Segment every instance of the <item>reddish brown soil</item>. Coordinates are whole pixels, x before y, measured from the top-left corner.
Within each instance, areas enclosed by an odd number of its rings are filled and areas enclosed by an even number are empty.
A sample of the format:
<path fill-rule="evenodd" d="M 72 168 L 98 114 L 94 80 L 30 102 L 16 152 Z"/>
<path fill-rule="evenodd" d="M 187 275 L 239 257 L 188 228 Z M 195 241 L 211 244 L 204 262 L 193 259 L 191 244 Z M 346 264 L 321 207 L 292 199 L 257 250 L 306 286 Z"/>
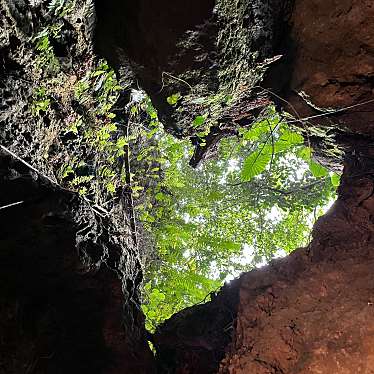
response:
<path fill-rule="evenodd" d="M 293 65 L 293 74 L 290 85 L 292 91 L 289 95 L 289 99 L 301 117 L 317 113 L 294 93 L 302 91 L 308 95 L 312 103 L 320 108 L 332 108 L 336 109 L 365 102 L 374 98 L 374 4 L 372 0 L 296 0 L 292 18 L 292 30 L 291 37 L 296 49 L 296 58 Z M 338 117 L 341 128 L 347 127 L 354 132 L 373 135 L 374 131 L 374 118 L 372 114 L 374 109 L 374 102 L 348 110 L 349 114 L 342 115 Z"/>

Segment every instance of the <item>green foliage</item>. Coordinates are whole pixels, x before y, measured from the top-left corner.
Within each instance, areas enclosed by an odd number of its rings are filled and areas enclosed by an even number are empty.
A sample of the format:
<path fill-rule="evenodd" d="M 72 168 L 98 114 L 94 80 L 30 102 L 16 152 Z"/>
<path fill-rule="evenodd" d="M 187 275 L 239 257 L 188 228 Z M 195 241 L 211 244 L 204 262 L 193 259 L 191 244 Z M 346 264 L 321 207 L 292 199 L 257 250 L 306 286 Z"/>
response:
<path fill-rule="evenodd" d="M 331 182 L 334 187 L 338 187 L 340 184 L 340 175 L 339 175 L 335 173 L 334 173 L 332 174 L 331 175 Z"/>
<path fill-rule="evenodd" d="M 193 127 L 196 128 L 202 125 L 205 121 L 205 117 L 203 116 L 196 116 L 193 122 Z"/>
<path fill-rule="evenodd" d="M 312 160 L 310 160 L 309 163 L 309 168 L 314 177 L 318 178 L 321 177 L 328 175 L 328 171 L 322 166 L 318 164 Z"/>
<path fill-rule="evenodd" d="M 105 61 L 101 60 L 93 63 L 80 79 L 73 75 L 68 82 L 56 77 L 43 79 L 43 85 L 35 89 L 33 93 L 30 108 L 34 116 L 38 116 L 53 110 L 50 105 L 53 99 L 60 107 L 64 104 L 57 99 L 62 96 L 76 102 L 77 111 L 73 111 L 69 105 L 70 113 L 64 117 L 66 126 L 62 127 L 60 143 L 68 145 L 69 150 L 60 162 L 56 162 L 55 169 L 57 180 L 64 187 L 93 199 L 98 190 L 102 191 L 106 200 L 108 195 L 114 195 L 119 187 L 123 187 L 125 183 L 122 173 L 122 167 L 125 148 L 129 144 L 129 140 L 124 134 L 117 121 L 113 108 L 118 99 L 120 92 L 126 89 L 119 85 L 114 72 Z"/>
<path fill-rule="evenodd" d="M 333 198 L 338 177 L 313 161 L 311 149 L 304 146 L 304 138 L 290 128 L 271 107 L 263 118 L 249 128 L 240 129 L 239 136 L 222 140 L 217 158 L 206 162 L 196 170 L 189 167 L 188 162 L 193 150 L 187 141 L 176 140 L 163 132 L 149 101 L 147 105 L 151 129 L 148 133 L 154 141 L 152 151 L 144 150 L 137 156 L 144 164 L 140 170 L 144 174 L 144 165 L 154 164 L 157 158 L 162 172 L 162 177 L 156 184 L 143 186 L 142 200 L 138 202 L 137 210 L 144 226 L 151 232 L 155 240 L 156 256 L 148 265 L 143 308 L 147 318 L 147 328 L 153 330 L 155 326 L 182 308 L 202 301 L 226 280 L 267 261 L 280 254 L 288 253 L 296 248 L 306 244 L 309 238 L 311 225 L 322 212 L 322 208 Z"/>
<path fill-rule="evenodd" d="M 74 0 L 51 0 L 48 4 L 48 18 L 50 21 L 32 38 L 32 42 L 34 43 L 37 54 L 36 65 L 35 67 L 41 71 L 43 75 L 48 74 L 54 75 L 58 73 L 60 69 L 60 64 L 58 59 L 55 54 L 52 44 L 52 40 L 58 41 L 61 37 L 61 31 L 63 27 L 62 18 L 66 16 L 74 7 Z"/>
<path fill-rule="evenodd" d="M 29 102 L 30 111 L 46 136 L 41 145 L 43 155 L 60 185 L 100 204 L 112 201 L 119 189 L 126 187 L 127 182 L 123 170 L 123 160 L 129 140 L 124 131 L 124 122 L 127 118 L 125 112 L 121 120 L 117 120 L 114 106 L 122 92 L 128 88 L 119 85 L 115 73 L 104 60 L 91 59 L 89 55 L 63 60 L 56 56 L 54 47 L 69 44 L 70 31 L 66 33 L 70 21 L 69 17 L 62 19 L 75 7 L 80 5 L 74 0 L 51 0 L 47 2 L 48 14 L 29 41 L 34 45 L 34 54 L 30 56 L 30 64 L 33 68 L 34 81 L 41 85 L 34 89 Z M 58 154 L 54 154 L 55 144 L 58 144 Z M 49 120 L 42 121 L 41 116 L 48 116 Z"/>
<path fill-rule="evenodd" d="M 264 146 L 262 150 L 259 150 L 252 153 L 244 160 L 243 167 L 241 173 L 241 180 L 244 182 L 250 181 L 254 177 L 259 174 L 263 172 L 270 161 L 272 156 L 271 150 L 268 146 Z"/>
<path fill-rule="evenodd" d="M 46 113 L 50 105 L 50 99 L 47 95 L 47 91 L 45 87 L 39 87 L 34 91 L 32 104 L 31 105 L 31 111 L 33 116 L 39 116 L 42 112 Z"/>
<path fill-rule="evenodd" d="M 34 38 L 35 46 L 38 56 L 36 63 L 37 67 L 41 70 L 46 70 L 48 73 L 55 74 L 59 71 L 60 67 L 59 61 L 55 55 L 51 42 L 51 39 L 59 39 L 62 27 L 62 23 L 58 23 L 44 27 Z"/>
<path fill-rule="evenodd" d="M 173 106 L 177 104 L 177 102 L 181 99 L 181 95 L 178 91 L 178 93 L 172 95 L 167 98 L 167 102 L 171 105 Z"/>
<path fill-rule="evenodd" d="M 33 102 L 31 110 L 33 115 L 36 116 L 40 115 L 40 112 L 47 112 L 48 109 L 50 104 L 50 99 L 47 99 L 43 100 L 38 100 Z"/>
<path fill-rule="evenodd" d="M 57 17 L 62 17 L 66 15 L 66 14 L 70 12 L 73 6 L 73 2 L 69 0 L 51 0 L 48 6 L 49 13 Z"/>
<path fill-rule="evenodd" d="M 88 177 L 97 181 L 100 185 L 105 186 L 105 190 L 110 194 L 114 194 L 117 190 L 118 186 L 122 184 L 121 176 L 118 169 L 118 161 L 124 154 L 124 147 L 128 144 L 128 140 L 123 136 L 118 136 L 118 125 L 114 122 L 116 115 L 111 111 L 118 98 L 120 92 L 123 88 L 118 83 L 114 72 L 105 61 L 99 61 L 97 65 L 92 70 L 88 71 L 84 77 L 76 82 L 74 88 L 74 95 L 85 110 L 85 116 L 80 115 L 74 118 L 67 127 L 66 132 L 78 136 L 101 158 L 100 165 L 97 170 L 93 170 L 94 174 L 86 176 L 83 178 L 74 179 L 77 183 L 70 182 L 70 187 L 79 188 L 80 193 L 89 194 L 93 192 L 94 184 L 88 182 Z"/>

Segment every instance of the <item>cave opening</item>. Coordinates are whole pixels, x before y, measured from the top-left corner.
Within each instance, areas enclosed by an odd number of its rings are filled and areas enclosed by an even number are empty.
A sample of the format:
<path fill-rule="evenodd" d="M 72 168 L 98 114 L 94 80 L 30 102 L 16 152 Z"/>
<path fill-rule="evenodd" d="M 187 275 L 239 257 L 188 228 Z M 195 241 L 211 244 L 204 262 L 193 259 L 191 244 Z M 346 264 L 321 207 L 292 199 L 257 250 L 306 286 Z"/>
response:
<path fill-rule="evenodd" d="M 86 372 L 102 374 L 147 373 L 346 373 L 369 372 L 373 367 L 373 218 L 374 214 L 373 111 L 373 8 L 370 0 L 253 1 L 223 0 L 192 1 L 44 0 L 1 1 L 0 24 L 1 103 L 0 124 L 0 372 L 38 374 Z"/>

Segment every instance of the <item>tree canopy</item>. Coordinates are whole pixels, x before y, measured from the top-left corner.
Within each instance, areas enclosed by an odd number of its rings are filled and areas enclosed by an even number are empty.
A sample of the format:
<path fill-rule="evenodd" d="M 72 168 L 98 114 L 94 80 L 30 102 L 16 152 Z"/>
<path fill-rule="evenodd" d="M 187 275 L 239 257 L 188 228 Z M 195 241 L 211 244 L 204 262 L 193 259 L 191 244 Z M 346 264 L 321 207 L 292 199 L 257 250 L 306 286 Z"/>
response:
<path fill-rule="evenodd" d="M 188 140 L 179 140 L 165 132 L 149 99 L 145 100 L 133 107 L 134 120 L 144 110 L 147 114 L 149 127 L 142 127 L 134 141 L 140 152 L 134 152 L 131 163 L 135 165 L 133 180 L 135 193 L 138 198 L 135 203 L 139 218 L 154 247 L 153 255 L 147 260 L 143 307 L 147 320 L 147 327 L 151 330 L 180 309 L 209 299 L 209 294 L 215 291 L 226 281 L 256 266 L 263 265 L 275 257 L 284 255 L 308 243 L 311 227 L 324 208 L 334 197 L 336 187 L 339 183 L 339 176 L 328 171 L 312 159 L 312 150 L 303 136 L 289 126 L 284 115 L 278 113 L 270 106 L 256 123 L 239 129 L 237 135 L 223 139 L 214 151 L 210 159 L 203 162 L 195 169 L 188 165 L 194 149 Z M 195 127 L 203 140 L 208 130 L 202 121 L 196 121 Z"/>

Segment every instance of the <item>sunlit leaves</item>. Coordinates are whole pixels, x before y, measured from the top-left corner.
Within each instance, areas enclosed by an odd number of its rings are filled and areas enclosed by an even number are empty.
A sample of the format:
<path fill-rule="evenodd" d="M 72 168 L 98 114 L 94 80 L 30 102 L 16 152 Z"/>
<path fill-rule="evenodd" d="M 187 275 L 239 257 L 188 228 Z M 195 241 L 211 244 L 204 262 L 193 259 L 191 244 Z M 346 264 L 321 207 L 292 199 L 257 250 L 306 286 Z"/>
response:
<path fill-rule="evenodd" d="M 168 104 L 173 106 L 177 104 L 177 103 L 180 99 L 181 98 L 181 94 L 179 92 L 177 93 L 170 95 L 172 96 L 167 97 L 167 100 Z"/>
<path fill-rule="evenodd" d="M 205 117 L 203 116 L 196 116 L 194 120 L 193 121 L 193 127 L 197 128 L 198 127 L 205 123 Z"/>
<path fill-rule="evenodd" d="M 245 182 L 250 180 L 257 175 L 258 175 L 264 171 L 266 167 L 269 163 L 271 159 L 271 150 L 266 146 L 261 150 L 255 151 L 247 157 L 244 161 L 243 166 L 241 172 L 241 181 Z"/>
<path fill-rule="evenodd" d="M 273 152 L 280 152 L 292 149 L 294 146 L 299 145 L 303 145 L 303 137 L 299 134 L 295 132 L 288 130 L 284 130 L 279 137 L 274 143 L 273 150 Z"/>
<path fill-rule="evenodd" d="M 326 168 L 312 160 L 310 160 L 309 164 L 309 168 L 314 177 L 318 178 L 321 177 L 328 175 L 328 172 Z"/>
<path fill-rule="evenodd" d="M 338 187 L 340 184 L 340 176 L 338 174 L 334 173 L 332 175 L 331 173 L 330 179 L 331 177 L 331 182 L 334 187 Z"/>
<path fill-rule="evenodd" d="M 254 141 L 259 140 L 262 135 L 267 134 L 271 131 L 272 131 L 272 129 L 269 124 L 268 121 L 264 120 L 254 124 L 250 129 L 243 132 L 242 133 L 242 138 L 245 140 Z"/>
<path fill-rule="evenodd" d="M 155 257 L 148 264 L 146 277 L 148 281 L 145 291 L 143 309 L 147 319 L 147 327 L 151 329 L 177 311 L 205 299 L 207 295 L 221 285 L 224 280 L 282 253 L 287 253 L 307 243 L 311 225 L 320 212 L 320 207 L 332 198 L 337 180 L 336 176 L 330 176 L 324 168 L 313 161 L 311 148 L 305 146 L 303 137 L 283 121 L 273 108 L 269 108 L 268 113 L 257 122 L 239 130 L 238 136 L 224 139 L 219 146 L 217 158 L 205 162 L 197 169 L 192 169 L 189 165 L 192 149 L 190 142 L 178 140 L 163 132 L 161 125 L 157 125 L 157 114 L 149 104 L 146 110 L 150 118 L 149 132 L 155 130 L 150 139 L 153 145 L 141 149 L 137 158 L 149 170 L 154 170 L 155 160 L 163 160 L 159 166 L 162 178 L 146 188 L 144 192 L 147 198 L 138 205 L 139 217 L 152 236 L 156 251 Z M 201 130 L 197 135 L 202 137 L 206 135 L 202 130 L 205 120 L 204 116 L 197 116 L 191 125 Z M 140 183 L 144 173 L 139 169 Z"/>
<path fill-rule="evenodd" d="M 309 162 L 311 159 L 311 148 L 309 147 L 302 147 L 296 151 L 296 156 L 307 162 Z"/>

